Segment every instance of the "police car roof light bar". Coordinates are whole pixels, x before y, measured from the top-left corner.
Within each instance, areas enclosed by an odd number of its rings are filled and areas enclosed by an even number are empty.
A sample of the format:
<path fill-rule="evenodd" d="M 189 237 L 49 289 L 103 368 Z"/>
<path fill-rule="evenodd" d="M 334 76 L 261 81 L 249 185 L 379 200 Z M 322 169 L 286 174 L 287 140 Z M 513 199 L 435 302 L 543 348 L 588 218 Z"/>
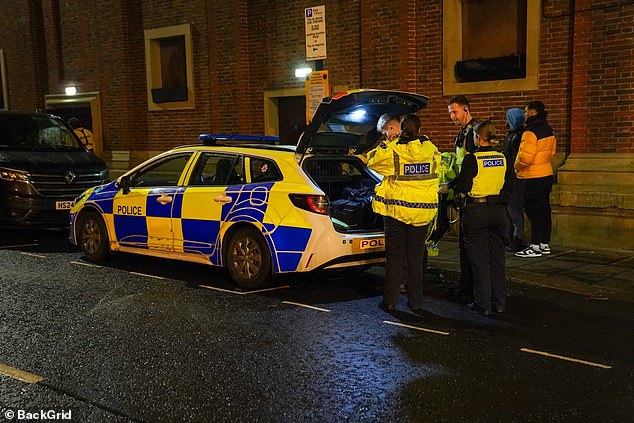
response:
<path fill-rule="evenodd" d="M 269 143 L 273 144 L 279 142 L 279 136 L 248 135 L 244 134 L 213 134 L 210 133 L 206 134 L 199 134 L 198 139 L 202 141 L 204 145 L 215 145 L 219 141 L 233 141 L 240 142 L 244 141 L 253 142 L 258 142 Z"/>

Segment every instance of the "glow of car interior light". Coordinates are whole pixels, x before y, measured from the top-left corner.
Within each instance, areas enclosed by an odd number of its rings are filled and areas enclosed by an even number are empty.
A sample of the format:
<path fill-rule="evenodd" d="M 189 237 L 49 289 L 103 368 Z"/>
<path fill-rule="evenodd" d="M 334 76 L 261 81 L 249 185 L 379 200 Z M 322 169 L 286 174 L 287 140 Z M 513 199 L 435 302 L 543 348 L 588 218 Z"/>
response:
<path fill-rule="evenodd" d="M 362 109 L 358 109 L 350 113 L 350 116 L 352 120 L 356 121 L 360 121 L 365 117 L 366 113 L 366 111 Z"/>

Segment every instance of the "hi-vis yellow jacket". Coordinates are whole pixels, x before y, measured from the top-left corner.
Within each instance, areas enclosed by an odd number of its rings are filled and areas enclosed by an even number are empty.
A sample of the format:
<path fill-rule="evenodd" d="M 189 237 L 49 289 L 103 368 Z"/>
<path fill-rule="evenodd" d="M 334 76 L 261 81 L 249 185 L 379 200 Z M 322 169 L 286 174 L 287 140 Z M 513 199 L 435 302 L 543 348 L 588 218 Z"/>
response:
<path fill-rule="evenodd" d="M 438 173 L 440 169 L 440 154 L 428 137 L 423 136 L 418 139 L 407 142 L 399 142 L 399 139 L 383 143 L 368 153 L 367 166 L 384 177 L 381 183 L 375 187 L 375 196 L 372 203 L 373 209 L 376 213 L 394 218 L 407 224 L 415 226 L 422 226 L 428 224 L 435 216 L 438 205 Z"/>
<path fill-rule="evenodd" d="M 473 153 L 477 160 L 477 165 L 478 169 L 477 174 L 473 179 L 473 184 L 469 196 L 476 198 L 480 198 L 492 195 L 499 195 L 504 185 L 506 168 L 507 166 L 505 157 L 502 153 L 493 151 L 482 151 Z"/>

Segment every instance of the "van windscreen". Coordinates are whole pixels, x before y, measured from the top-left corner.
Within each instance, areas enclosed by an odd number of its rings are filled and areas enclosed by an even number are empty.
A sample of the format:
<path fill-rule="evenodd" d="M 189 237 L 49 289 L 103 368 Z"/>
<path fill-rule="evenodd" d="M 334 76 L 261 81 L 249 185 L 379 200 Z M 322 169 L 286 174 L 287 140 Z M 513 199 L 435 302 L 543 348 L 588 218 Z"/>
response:
<path fill-rule="evenodd" d="M 45 150 L 82 151 L 84 150 L 79 141 L 70 130 L 59 121 L 47 116 L 11 115 L 0 115 L 0 150 Z"/>

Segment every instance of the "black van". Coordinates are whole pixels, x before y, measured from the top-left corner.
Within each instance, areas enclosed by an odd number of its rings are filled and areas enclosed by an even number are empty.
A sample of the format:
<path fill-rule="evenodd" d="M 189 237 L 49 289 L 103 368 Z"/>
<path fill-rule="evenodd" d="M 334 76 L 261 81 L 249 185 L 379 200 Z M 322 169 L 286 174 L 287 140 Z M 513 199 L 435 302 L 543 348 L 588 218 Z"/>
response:
<path fill-rule="evenodd" d="M 58 117 L 43 113 L 32 113 L 5 111 L 0 111 L 0 226 L 64 227 L 68 225 L 69 211 L 76 197 L 88 188 L 105 183 L 108 179 L 108 170 L 105 162 L 87 150 L 69 127 Z"/>

